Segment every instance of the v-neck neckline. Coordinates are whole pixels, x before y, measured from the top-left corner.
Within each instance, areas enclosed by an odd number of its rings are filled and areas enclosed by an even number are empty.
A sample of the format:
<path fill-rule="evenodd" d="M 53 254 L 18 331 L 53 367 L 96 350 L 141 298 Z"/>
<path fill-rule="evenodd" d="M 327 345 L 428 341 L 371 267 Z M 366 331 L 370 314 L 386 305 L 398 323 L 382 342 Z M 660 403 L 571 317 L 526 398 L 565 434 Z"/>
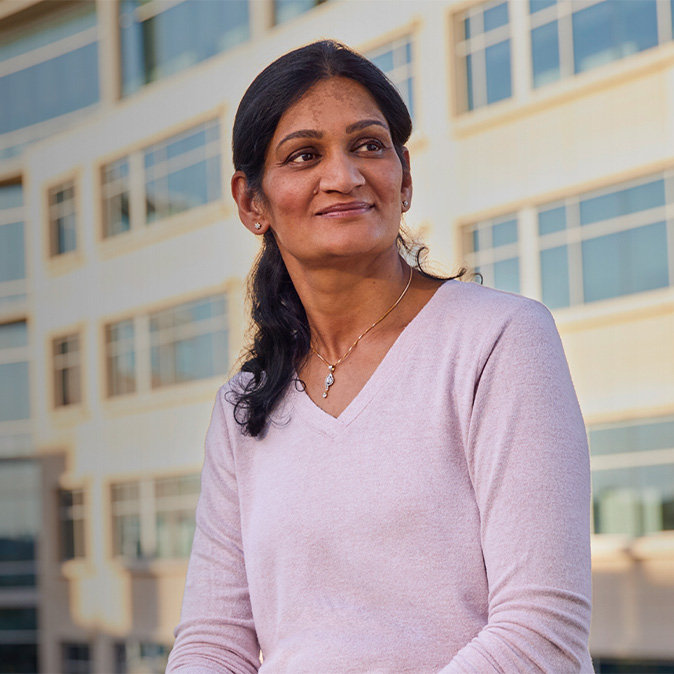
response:
<path fill-rule="evenodd" d="M 294 386 L 289 387 L 290 403 L 304 422 L 323 435 L 333 438 L 352 423 L 370 403 L 391 378 L 415 343 L 414 336 L 423 324 L 426 315 L 433 310 L 433 306 L 439 301 L 438 296 L 457 281 L 450 280 L 440 285 L 426 303 L 400 333 L 368 380 L 341 413 L 336 418 L 319 407 L 304 390 Z"/>

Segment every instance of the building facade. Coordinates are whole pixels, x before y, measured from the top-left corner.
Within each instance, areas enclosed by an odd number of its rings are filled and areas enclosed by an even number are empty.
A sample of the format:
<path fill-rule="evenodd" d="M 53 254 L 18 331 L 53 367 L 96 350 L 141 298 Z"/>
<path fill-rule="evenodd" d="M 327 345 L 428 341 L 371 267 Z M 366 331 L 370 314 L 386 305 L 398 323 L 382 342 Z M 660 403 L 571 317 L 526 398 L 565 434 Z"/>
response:
<path fill-rule="evenodd" d="M 0 0 L 0 672 L 131 673 L 163 671 L 179 612 L 198 494 L 203 441 L 216 389 L 235 370 L 245 331 L 244 286 L 257 243 L 239 222 L 229 192 L 231 127 L 238 102 L 253 76 L 278 55 L 316 38 L 334 37 L 368 55 L 397 84 L 415 120 L 409 148 L 416 193 L 406 225 L 427 242 L 438 269 L 450 272 L 465 264 L 480 271 L 485 284 L 546 302 L 557 320 L 588 429 L 592 457 L 594 614 L 590 644 L 597 672 L 674 672 L 674 164 L 674 0 L 426 0 L 385 3 L 366 0 Z"/>

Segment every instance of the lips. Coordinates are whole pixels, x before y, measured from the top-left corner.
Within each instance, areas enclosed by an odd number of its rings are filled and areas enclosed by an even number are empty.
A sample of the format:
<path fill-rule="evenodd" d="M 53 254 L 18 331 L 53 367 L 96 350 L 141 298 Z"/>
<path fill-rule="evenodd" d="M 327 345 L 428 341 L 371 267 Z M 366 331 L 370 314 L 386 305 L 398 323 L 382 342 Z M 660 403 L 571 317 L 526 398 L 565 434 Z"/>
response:
<path fill-rule="evenodd" d="M 355 202 L 336 203 L 324 208 L 317 212 L 317 215 L 336 217 L 361 214 L 372 208 L 372 204 L 365 202 L 353 201 Z"/>

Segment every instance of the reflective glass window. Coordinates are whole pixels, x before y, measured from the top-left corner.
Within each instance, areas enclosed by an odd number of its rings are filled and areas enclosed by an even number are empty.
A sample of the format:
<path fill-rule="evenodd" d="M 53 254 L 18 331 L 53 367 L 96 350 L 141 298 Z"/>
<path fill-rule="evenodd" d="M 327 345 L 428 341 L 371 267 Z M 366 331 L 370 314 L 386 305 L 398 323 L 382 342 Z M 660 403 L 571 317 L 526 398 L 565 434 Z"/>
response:
<path fill-rule="evenodd" d="M 4 102 L 0 108 L 0 134 L 7 134 L 93 106 L 99 101 L 98 52 L 95 3 L 82 3 L 31 27 L 25 30 L 18 28 L 7 36 L 0 36 L 0 99 Z M 15 136 L 0 139 L 0 155 L 13 155 L 20 151 L 26 141 L 12 140 Z M 33 136 L 42 137 L 50 131 L 41 128 Z"/>
<path fill-rule="evenodd" d="M 18 208 L 23 206 L 23 196 L 22 185 L 19 183 L 13 183 L 0 186 L 0 211 Z"/>
<path fill-rule="evenodd" d="M 170 647 L 164 644 L 153 642 L 132 640 L 115 644 L 116 674 L 130 674 L 136 672 L 141 672 L 155 674 L 162 674 L 166 669 Z"/>
<path fill-rule="evenodd" d="M 506 216 L 495 220 L 484 221 L 468 227 L 465 233 L 466 251 L 466 263 L 481 274 L 485 285 L 509 292 L 520 293 L 520 276 L 518 222 L 516 218 Z"/>
<path fill-rule="evenodd" d="M 146 218 L 149 223 L 221 198 L 220 146 L 220 132 L 218 122 L 212 121 L 198 126 L 146 149 L 144 154 L 146 202 Z"/>
<path fill-rule="evenodd" d="M 464 103 L 467 110 L 494 103 L 512 96 L 510 29 L 508 2 L 491 2 L 478 5 L 463 13 L 457 19 L 463 30 L 463 39 L 457 46 L 457 57 L 463 64 L 465 79 Z"/>
<path fill-rule="evenodd" d="M 85 556 L 85 502 L 84 489 L 60 490 L 59 495 L 60 543 L 62 560 L 81 558 Z"/>
<path fill-rule="evenodd" d="M 228 346 L 228 337 L 225 296 L 213 296 L 158 312 L 150 315 L 150 331 L 152 386 L 156 387 L 225 374 L 228 366 L 227 350 Z"/>
<path fill-rule="evenodd" d="M 664 180 L 660 179 L 652 182 L 581 200 L 580 205 L 580 225 L 586 225 L 603 220 L 617 217 L 665 205 L 665 193 Z"/>
<path fill-rule="evenodd" d="M 306 12 L 325 1 L 326 0 L 274 0 L 274 15 L 275 23 L 279 24 L 289 20 L 301 14 Z"/>
<path fill-rule="evenodd" d="M 579 73 L 657 45 L 658 39 L 656 0 L 607 0 L 574 12 L 572 17 L 575 72 Z"/>
<path fill-rule="evenodd" d="M 667 236 L 665 221 L 653 224 L 585 240 L 582 244 L 582 261 L 584 296 L 586 302 L 594 301 L 668 286 Z"/>
<path fill-rule="evenodd" d="M 121 0 L 120 5 L 120 37 L 122 64 L 122 82 L 124 95 L 131 93 L 148 83 L 173 74 L 203 61 L 248 39 L 250 34 L 248 0 L 186 0 L 176 3 L 166 3 L 156 0 L 149 2 L 141 0 Z"/>
<path fill-rule="evenodd" d="M 51 255 L 54 256 L 74 251 L 77 245 L 76 238 L 76 215 L 75 186 L 72 180 L 49 190 L 49 215 Z"/>
<path fill-rule="evenodd" d="M 566 210 L 565 206 L 559 206 L 549 209 L 539 211 L 538 217 L 539 233 L 541 235 L 549 234 L 558 231 L 564 230 L 566 227 Z"/>
<path fill-rule="evenodd" d="M 566 245 L 542 250 L 540 254 L 542 300 L 550 309 L 554 309 L 569 306 L 570 302 L 569 277 L 568 252 Z"/>
<path fill-rule="evenodd" d="M 490 104 L 512 96 L 511 83 L 510 40 L 505 41 L 486 48 L 485 52 L 486 68 L 487 90 L 487 103 Z"/>
<path fill-rule="evenodd" d="M 62 670 L 64 674 L 93 674 L 90 647 L 88 643 L 78 643 L 68 642 L 61 644 Z"/>
<path fill-rule="evenodd" d="M 412 117 L 414 113 L 413 88 L 413 53 L 411 36 L 405 36 L 364 54 L 383 71 L 396 86 L 402 97 Z"/>
<path fill-rule="evenodd" d="M 0 224 L 0 283 L 25 278 L 26 273 L 25 266 L 24 231 L 24 227 L 23 222 L 13 222 L 15 223 Z"/>
<path fill-rule="evenodd" d="M 53 362 L 54 394 L 55 406 L 59 407 L 77 404 L 81 402 L 81 373 L 79 335 L 67 335 L 53 340 L 52 347 Z"/>
<path fill-rule="evenodd" d="M 144 557 L 141 542 L 141 513 L 140 486 L 137 481 L 112 485 L 111 495 L 112 499 L 113 541 L 113 555 L 122 556 L 132 559 Z"/>
<path fill-rule="evenodd" d="M 39 538 L 41 518 L 41 489 L 39 467 L 36 463 L 28 461 L 0 461 L 0 592 L 7 587 L 35 587 L 37 580 L 37 542 Z"/>
<path fill-rule="evenodd" d="M 534 13 L 548 7 L 556 4 L 556 0 L 529 0 L 529 5 L 530 13 Z"/>
<path fill-rule="evenodd" d="M 200 480 L 198 475 L 190 475 L 155 480 L 156 541 L 156 556 L 160 558 L 189 558 L 195 527 L 195 512 L 200 489 Z"/>
<path fill-rule="evenodd" d="M 25 321 L 17 321 L 0 325 L 0 422 L 30 419 L 30 399 L 28 354 L 25 348 L 28 342 L 27 325 Z"/>
<path fill-rule="evenodd" d="M 111 237 L 130 230 L 129 196 L 130 192 L 129 167 L 129 159 L 125 157 L 103 167 L 101 172 L 102 182 L 103 218 L 103 237 Z"/>
<path fill-rule="evenodd" d="M 135 359 L 135 330 L 133 320 L 129 319 L 106 326 L 106 353 L 107 375 L 107 387 L 109 396 L 116 396 L 135 392 L 136 388 Z"/>
<path fill-rule="evenodd" d="M 674 418 L 653 418 L 589 429 L 588 438 L 593 459 L 593 498 L 595 529 L 596 533 L 618 534 L 637 536 L 674 529 L 674 462 L 655 463 L 658 451 L 674 450 Z M 613 467 L 612 461 L 614 456 L 622 465 Z M 650 457 L 643 457 L 644 452 L 651 452 Z"/>
<path fill-rule="evenodd" d="M 33 674 L 38 671 L 38 650 L 37 643 L 24 643 L 20 644 L 4 643 L 0 641 L 0 663 L 4 663 L 7 668 L 11 667 L 11 669 L 6 669 L 14 674 Z"/>
<path fill-rule="evenodd" d="M 560 78 L 560 62 L 557 20 L 532 29 L 531 34 L 533 81 L 534 87 L 538 87 Z"/>

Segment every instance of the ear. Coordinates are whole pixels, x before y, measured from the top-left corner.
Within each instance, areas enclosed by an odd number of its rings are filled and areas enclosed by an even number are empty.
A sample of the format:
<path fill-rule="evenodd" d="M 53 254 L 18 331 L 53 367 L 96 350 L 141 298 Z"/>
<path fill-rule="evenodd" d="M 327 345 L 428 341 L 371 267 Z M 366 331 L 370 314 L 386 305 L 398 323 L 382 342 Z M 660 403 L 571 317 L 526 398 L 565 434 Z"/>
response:
<path fill-rule="evenodd" d="M 263 234 L 268 230 L 269 224 L 265 217 L 264 210 L 262 206 L 260 198 L 250 189 L 245 174 L 241 171 L 236 171 L 233 175 L 231 181 L 231 189 L 232 195 L 237 205 L 240 219 L 244 226 L 252 232 L 257 235 Z"/>
<path fill-rule="evenodd" d="M 401 208 L 403 213 L 409 210 L 413 192 L 412 185 L 412 180 L 410 166 L 410 156 L 407 147 L 402 147 L 403 159 L 403 174 L 401 186 Z M 407 201 L 407 205 L 403 204 Z"/>

